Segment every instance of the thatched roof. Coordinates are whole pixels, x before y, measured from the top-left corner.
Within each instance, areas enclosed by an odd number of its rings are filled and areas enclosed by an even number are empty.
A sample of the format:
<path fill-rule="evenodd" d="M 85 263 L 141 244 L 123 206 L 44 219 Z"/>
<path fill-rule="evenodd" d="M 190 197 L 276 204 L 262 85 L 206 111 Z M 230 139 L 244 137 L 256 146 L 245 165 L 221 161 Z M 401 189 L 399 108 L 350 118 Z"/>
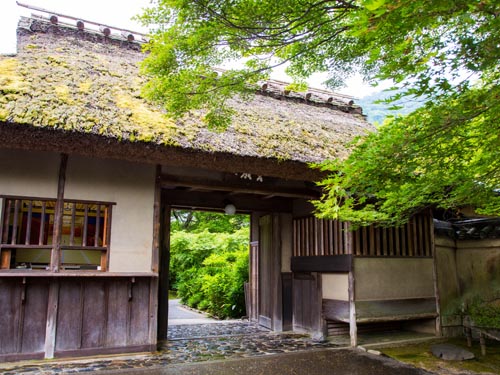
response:
<path fill-rule="evenodd" d="M 154 148 L 156 153 L 168 149 L 195 154 L 216 155 L 305 163 L 344 157 L 348 154 L 347 144 L 355 137 L 373 129 L 349 99 L 314 90 L 310 95 L 284 92 L 279 83 L 269 82 L 249 103 L 235 97 L 230 104 L 236 111 L 231 125 L 225 132 L 219 133 L 207 130 L 200 111 L 175 121 L 165 116 L 161 109 L 141 98 L 140 90 L 145 79 L 139 75 L 138 64 L 143 57 L 138 43 L 105 37 L 96 32 L 79 30 L 70 26 L 54 25 L 40 19 L 22 18 L 18 31 L 18 55 L 0 57 L 0 127 L 22 131 L 43 130 L 61 135 L 87 135 L 106 139 L 110 143 L 132 143 L 137 147 Z"/>

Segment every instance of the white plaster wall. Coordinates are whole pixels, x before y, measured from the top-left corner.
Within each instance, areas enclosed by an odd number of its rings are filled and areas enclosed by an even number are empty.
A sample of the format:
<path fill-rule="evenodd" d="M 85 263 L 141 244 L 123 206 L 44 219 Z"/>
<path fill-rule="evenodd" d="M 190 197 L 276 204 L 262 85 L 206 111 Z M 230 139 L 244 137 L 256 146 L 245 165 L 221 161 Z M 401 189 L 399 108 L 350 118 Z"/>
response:
<path fill-rule="evenodd" d="M 348 290 L 348 273 L 336 273 L 328 274 L 324 273 L 326 274 L 322 274 L 322 299 L 328 299 L 345 301 L 349 301 Z"/>
<path fill-rule="evenodd" d="M 155 167 L 151 165 L 146 165 L 114 160 L 101 160 L 74 156 L 70 156 L 68 161 L 65 192 L 65 199 L 77 199 L 99 201 L 114 202 L 112 214 L 109 271 L 114 272 L 151 272 L 151 267 L 153 228 L 154 191 L 155 185 Z"/>
<path fill-rule="evenodd" d="M 30 152 L 15 150 L 0 149 L 0 194 L 4 195 L 27 196 L 49 198 L 56 198 L 60 160 L 59 154 L 43 152 Z"/>
<path fill-rule="evenodd" d="M 368 300 L 381 300 L 415 298 L 434 298 L 433 258 L 355 258 L 354 260 L 355 284 L 355 298 L 357 301 Z"/>

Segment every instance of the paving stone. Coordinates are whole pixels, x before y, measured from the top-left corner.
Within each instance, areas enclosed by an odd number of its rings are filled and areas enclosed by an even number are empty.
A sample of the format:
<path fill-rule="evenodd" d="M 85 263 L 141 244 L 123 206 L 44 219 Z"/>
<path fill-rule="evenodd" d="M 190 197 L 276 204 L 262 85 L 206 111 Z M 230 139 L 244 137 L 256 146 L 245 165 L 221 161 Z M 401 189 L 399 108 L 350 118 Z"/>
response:
<path fill-rule="evenodd" d="M 289 333 L 274 333 L 248 321 L 191 325 L 178 325 L 169 327 L 167 341 L 162 343 L 158 352 L 138 358 L 119 359 L 113 360 L 105 359 L 101 360 L 97 359 L 86 363 L 81 362 L 75 363 L 68 362 L 60 363 L 44 363 L 37 366 L 15 366 L 4 370 L 3 374 L 26 374 L 35 372 L 42 375 L 54 375 L 62 373 L 75 373 L 116 369 L 124 369 L 161 366 L 191 362 L 198 362 L 225 359 L 252 357 L 299 351 L 320 349 L 336 347 L 334 343 L 322 342 L 314 342 L 308 335 Z"/>
<path fill-rule="evenodd" d="M 474 359 L 474 354 L 464 349 L 454 345 L 450 344 L 438 344 L 431 347 L 431 351 L 435 357 L 450 361 L 458 361 Z"/>

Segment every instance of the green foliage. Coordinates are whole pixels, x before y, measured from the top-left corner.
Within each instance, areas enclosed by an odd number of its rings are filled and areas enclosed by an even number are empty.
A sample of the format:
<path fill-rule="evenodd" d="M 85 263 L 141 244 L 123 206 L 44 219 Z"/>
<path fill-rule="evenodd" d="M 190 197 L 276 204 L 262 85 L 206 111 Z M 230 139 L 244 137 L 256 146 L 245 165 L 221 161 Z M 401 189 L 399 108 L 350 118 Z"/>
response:
<path fill-rule="evenodd" d="M 324 197 L 315 204 L 322 217 L 334 217 L 364 225 L 373 222 L 391 225 L 404 223 L 412 215 L 426 207 L 457 208 L 466 205 L 476 207 L 479 212 L 492 215 L 500 215 L 500 197 L 496 190 L 500 185 L 500 160 L 497 156 L 497 151 L 500 146 L 500 124 L 497 119 L 500 109 L 500 102 L 494 98 L 500 95 L 500 88 L 497 84 L 479 85 L 473 89 L 444 98 L 439 102 L 431 102 L 407 116 L 386 121 L 377 133 L 371 134 L 361 141 L 345 162 L 326 162 L 320 167 L 331 174 L 320 183 L 326 190 Z"/>
<path fill-rule="evenodd" d="M 475 325 L 479 327 L 500 329 L 500 304 L 489 303 L 479 300 L 474 300 L 469 306 L 467 311 L 469 315 L 475 324 Z"/>
<path fill-rule="evenodd" d="M 259 0 L 209 1 L 160 0 L 140 18 L 147 24 L 158 25 L 142 69 L 151 77 L 144 94 L 163 103 L 172 115 L 179 116 L 193 108 L 205 108 L 215 127 L 223 130 L 227 113 L 225 101 L 236 93 L 248 94 L 250 85 L 264 78 L 274 65 L 287 64 L 287 71 L 300 83 L 314 72 L 328 72 L 327 84 L 334 89 L 354 72 L 361 72 L 367 81 L 390 80 L 404 91 L 394 91 L 392 99 L 397 101 L 409 96 L 426 104 L 408 116 L 389 119 L 376 133 L 358 141 L 356 149 L 346 161 L 325 163 L 320 167 L 331 174 L 320 184 L 326 188 L 325 197 L 316 203 L 321 216 L 352 221 L 363 226 L 372 222 L 391 225 L 405 222 L 409 216 L 427 207 L 453 208 L 474 204 L 483 214 L 500 215 L 500 197 L 493 192 L 500 187 L 498 148 L 500 140 L 499 118 L 500 2 L 493 0 L 425 0 L 405 1 L 371 0 L 345 1 Z M 226 64 L 237 59 L 246 62 L 243 68 L 230 70 L 215 76 L 213 66 Z"/>
<path fill-rule="evenodd" d="M 250 224 L 248 215 L 234 214 L 236 215 L 227 215 L 216 212 L 207 212 L 188 210 L 172 210 L 171 219 L 171 229 L 173 232 L 181 230 L 196 233 L 202 232 L 206 230 L 211 233 L 233 233 L 242 228 L 247 228 Z"/>
<path fill-rule="evenodd" d="M 172 289 L 177 289 L 178 294 L 184 303 L 192 307 L 206 311 L 220 318 L 245 316 L 244 282 L 248 281 L 249 229 L 247 216 L 240 218 L 242 222 L 240 228 L 225 232 L 228 215 L 196 212 L 196 216 L 199 223 L 191 227 L 190 231 L 182 230 L 172 231 L 171 236 L 170 281 Z M 211 231 L 206 224 L 212 220 L 212 226 L 218 231 Z"/>

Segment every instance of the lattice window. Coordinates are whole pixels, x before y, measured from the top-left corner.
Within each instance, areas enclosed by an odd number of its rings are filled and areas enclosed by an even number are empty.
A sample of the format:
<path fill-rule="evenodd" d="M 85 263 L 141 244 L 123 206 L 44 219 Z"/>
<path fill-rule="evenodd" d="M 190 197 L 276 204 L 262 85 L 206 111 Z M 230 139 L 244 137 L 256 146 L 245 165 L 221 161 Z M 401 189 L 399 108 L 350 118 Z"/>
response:
<path fill-rule="evenodd" d="M 17 268 L 36 269 L 48 269 L 51 261 L 51 252 L 56 242 L 61 251 L 59 266 L 64 269 L 90 269 L 106 271 L 108 262 L 111 222 L 111 215 L 113 203 L 70 200 L 64 200 L 61 234 L 58 244 L 54 236 L 54 225 L 56 213 L 56 199 L 51 199 L 24 197 L 0 196 L 2 198 L 0 235 L 1 269 Z"/>

